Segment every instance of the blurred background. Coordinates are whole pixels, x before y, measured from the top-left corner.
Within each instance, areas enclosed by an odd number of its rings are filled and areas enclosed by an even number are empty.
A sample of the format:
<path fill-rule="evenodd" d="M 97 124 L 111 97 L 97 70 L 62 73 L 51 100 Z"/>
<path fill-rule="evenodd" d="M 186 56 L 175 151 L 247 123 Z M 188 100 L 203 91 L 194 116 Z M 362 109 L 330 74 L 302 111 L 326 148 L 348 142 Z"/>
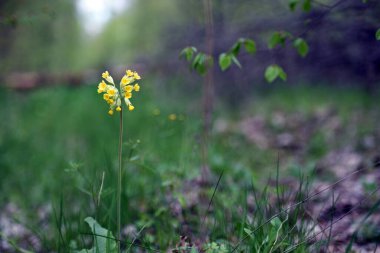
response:
<path fill-rule="evenodd" d="M 140 65 L 150 73 L 168 75 L 187 74 L 178 58 L 179 51 L 186 46 L 192 45 L 204 50 L 205 40 L 204 9 L 202 1 L 162 1 L 158 3 L 149 0 L 137 1 L 130 0 L 100 1 L 72 1 L 64 0 L 53 3 L 42 1 L 1 1 L 1 73 L 2 82 L 8 80 L 7 85 L 21 85 L 18 81 L 27 74 L 36 75 L 47 80 L 29 80 L 29 85 L 52 84 L 48 78 L 66 74 L 69 82 L 80 83 L 86 78 L 84 71 L 123 66 L 128 62 Z M 305 12 L 299 7 L 293 12 L 288 9 L 289 0 L 267 1 L 220 1 L 213 3 L 215 56 L 225 51 L 240 37 L 252 38 L 258 43 L 258 54 L 254 57 L 243 57 L 242 62 L 245 67 L 241 70 L 233 69 L 222 75 L 218 73 L 216 83 L 223 87 L 232 82 L 239 83 L 232 89 L 218 88 L 224 96 L 251 94 L 244 91 L 249 90 L 263 82 L 263 67 L 274 62 L 284 66 L 290 78 L 290 83 L 301 82 L 305 79 L 320 83 L 325 82 L 335 85 L 356 85 L 370 89 L 374 87 L 379 74 L 379 56 L 378 43 L 374 38 L 378 25 L 379 7 L 377 1 L 321 1 L 312 3 L 312 11 Z M 268 51 L 267 42 L 274 31 L 287 31 L 296 36 L 302 36 L 310 44 L 310 55 L 302 60 L 291 46 Z"/>
<path fill-rule="evenodd" d="M 83 218 L 89 215 L 98 216 L 98 221 L 113 226 L 113 190 L 117 153 L 118 118 L 107 115 L 107 106 L 95 90 L 103 72 L 108 69 L 115 80 L 120 80 L 126 68 L 136 69 L 142 77 L 141 90 L 132 100 L 137 109 L 125 116 L 125 160 L 126 168 L 124 196 L 125 222 L 139 228 L 149 220 L 151 226 L 168 227 L 150 235 L 162 238 L 180 228 L 181 220 L 170 211 L 176 202 L 182 209 L 198 203 L 184 189 L 187 181 L 198 177 L 202 162 L 200 158 L 202 115 L 202 87 L 205 79 L 189 68 L 189 64 L 178 56 L 184 47 L 193 46 L 206 52 L 205 10 L 203 2 L 198 0 L 55 0 L 1 0 L 0 5 L 0 212 L 3 221 L 2 234 L 12 235 L 14 231 L 4 229 L 5 224 L 15 224 L 14 217 L 36 230 L 55 231 L 36 242 L 28 242 L 33 238 L 24 225 L 20 227 L 26 245 L 33 244 L 37 252 L 44 252 L 41 248 L 60 244 L 51 213 L 64 213 L 69 221 L 71 216 L 77 223 L 65 228 L 67 238 L 74 238 Z M 276 165 L 279 161 L 281 177 L 309 173 L 325 180 L 341 177 L 359 168 L 374 169 L 380 167 L 380 44 L 375 35 L 380 26 L 380 2 L 376 0 L 312 0 L 310 10 L 302 11 L 301 2 L 294 11 L 289 10 L 289 0 L 219 0 L 213 1 L 214 57 L 226 51 L 241 37 L 254 39 L 257 47 L 256 55 L 239 54 L 242 69 L 234 65 L 223 73 L 216 65 L 213 69 L 215 92 L 208 163 L 215 178 L 223 171 L 229 201 L 221 201 L 220 205 L 230 206 L 240 201 L 242 190 L 251 184 L 261 186 L 276 172 Z M 290 43 L 269 50 L 267 43 L 274 31 L 286 31 L 306 39 L 310 53 L 303 59 Z M 286 82 L 279 81 L 269 84 L 264 79 L 265 68 L 271 64 L 279 64 L 289 76 Z M 102 182 L 104 172 L 104 202 L 99 207 L 92 197 Z M 9 245 L 3 240 L 0 249 L 9 250 Z M 167 245 L 172 239 L 162 239 L 159 245 Z"/>

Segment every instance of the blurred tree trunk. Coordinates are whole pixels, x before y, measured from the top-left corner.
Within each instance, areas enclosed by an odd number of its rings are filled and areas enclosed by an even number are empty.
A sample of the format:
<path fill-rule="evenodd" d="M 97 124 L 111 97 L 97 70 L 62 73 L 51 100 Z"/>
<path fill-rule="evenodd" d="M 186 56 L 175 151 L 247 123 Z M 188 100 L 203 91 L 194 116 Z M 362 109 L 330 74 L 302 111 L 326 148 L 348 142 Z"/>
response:
<path fill-rule="evenodd" d="M 214 98 L 214 77 L 213 68 L 211 67 L 207 72 L 204 79 L 203 92 L 203 128 L 201 149 L 202 155 L 201 182 L 205 183 L 208 182 L 211 173 L 209 166 L 209 141 L 210 133 L 212 122 L 213 102 Z M 206 35 L 206 53 L 209 55 L 213 55 L 214 47 L 214 32 L 213 21 L 212 4 L 212 0 L 204 0 L 204 4 Z"/>

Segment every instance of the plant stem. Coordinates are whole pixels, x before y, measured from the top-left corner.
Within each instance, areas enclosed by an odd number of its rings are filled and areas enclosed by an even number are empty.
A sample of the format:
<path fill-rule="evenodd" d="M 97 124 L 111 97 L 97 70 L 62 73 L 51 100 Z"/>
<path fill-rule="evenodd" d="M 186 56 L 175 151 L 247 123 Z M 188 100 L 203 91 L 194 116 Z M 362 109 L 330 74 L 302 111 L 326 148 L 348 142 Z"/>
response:
<path fill-rule="evenodd" d="M 117 188 L 117 238 L 118 252 L 120 253 L 121 251 L 121 247 L 120 243 L 121 237 L 121 195 L 122 175 L 122 150 L 123 130 L 123 110 L 121 110 L 120 113 L 120 119 L 119 140 L 118 160 L 119 162 L 118 174 L 117 179 L 118 177 Z"/>

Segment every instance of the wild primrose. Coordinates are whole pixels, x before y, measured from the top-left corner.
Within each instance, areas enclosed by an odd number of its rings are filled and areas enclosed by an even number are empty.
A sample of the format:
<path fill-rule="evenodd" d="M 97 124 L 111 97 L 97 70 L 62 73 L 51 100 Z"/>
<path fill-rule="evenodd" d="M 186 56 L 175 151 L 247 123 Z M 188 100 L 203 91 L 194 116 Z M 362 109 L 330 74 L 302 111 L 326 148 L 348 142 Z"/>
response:
<path fill-rule="evenodd" d="M 109 109 L 108 114 L 113 115 L 115 110 L 119 112 L 122 110 L 122 99 L 126 104 L 129 111 L 135 110 L 130 100 L 133 92 L 137 92 L 141 89 L 137 81 L 141 79 L 141 78 L 137 72 L 128 69 L 125 74 L 122 78 L 119 85 L 119 89 L 116 88 L 114 81 L 112 77 L 107 70 L 102 75 L 103 80 L 99 83 L 97 91 L 100 94 L 104 93 L 103 98 L 109 105 Z"/>

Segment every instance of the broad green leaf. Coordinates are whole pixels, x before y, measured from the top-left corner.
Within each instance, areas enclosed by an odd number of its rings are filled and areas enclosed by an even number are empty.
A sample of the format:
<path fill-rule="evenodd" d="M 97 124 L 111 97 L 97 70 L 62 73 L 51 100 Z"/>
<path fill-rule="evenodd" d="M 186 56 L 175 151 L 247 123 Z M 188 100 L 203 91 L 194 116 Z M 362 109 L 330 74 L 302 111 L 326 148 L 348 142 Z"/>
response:
<path fill-rule="evenodd" d="M 294 47 L 296 48 L 298 53 L 301 57 L 305 57 L 308 53 L 309 51 L 309 47 L 307 43 L 304 39 L 301 38 L 297 38 L 293 43 Z"/>
<path fill-rule="evenodd" d="M 194 47 L 187 47 L 183 49 L 180 54 L 180 57 L 185 56 L 186 60 L 189 62 L 191 61 L 194 55 L 197 51 L 198 50 Z"/>
<path fill-rule="evenodd" d="M 379 40 L 380 40 L 380 27 L 376 32 L 376 39 Z"/>
<path fill-rule="evenodd" d="M 252 54 L 256 52 L 256 44 L 253 40 L 249 39 L 246 39 L 244 42 L 245 49 L 248 53 Z"/>
<path fill-rule="evenodd" d="M 312 5 L 311 0 L 304 0 L 304 2 L 302 8 L 305 12 L 309 12 L 311 9 Z"/>
<path fill-rule="evenodd" d="M 115 240 L 115 239 L 110 231 L 102 227 L 98 224 L 96 220 L 91 217 L 86 217 L 85 221 L 89 226 L 93 234 L 94 234 L 93 239 L 94 247 L 88 250 L 86 249 L 82 249 L 81 251 L 77 251 L 77 253 L 117 253 L 117 244 Z"/>
<path fill-rule="evenodd" d="M 232 61 L 231 60 L 231 56 L 230 54 L 222 53 L 219 57 L 219 65 L 222 71 L 224 71 L 230 67 Z"/>
<path fill-rule="evenodd" d="M 266 68 L 264 76 L 267 81 L 267 82 L 271 83 L 277 79 L 278 78 L 283 79 L 281 80 L 286 81 L 287 77 L 287 76 L 283 69 L 279 66 L 275 64 L 273 65 L 271 65 Z"/>
<path fill-rule="evenodd" d="M 289 3 L 288 4 L 291 11 L 295 11 L 296 8 L 299 2 L 299 0 L 289 0 Z"/>

